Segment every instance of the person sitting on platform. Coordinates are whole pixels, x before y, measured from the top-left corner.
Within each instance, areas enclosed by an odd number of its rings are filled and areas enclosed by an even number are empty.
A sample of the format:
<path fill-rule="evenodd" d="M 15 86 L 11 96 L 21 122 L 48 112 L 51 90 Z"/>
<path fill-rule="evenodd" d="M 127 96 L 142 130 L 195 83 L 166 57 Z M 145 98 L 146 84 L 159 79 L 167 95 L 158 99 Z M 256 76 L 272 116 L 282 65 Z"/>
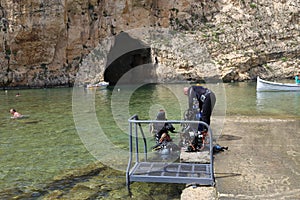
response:
<path fill-rule="evenodd" d="M 172 142 L 172 140 L 169 134 L 169 131 L 176 134 L 175 129 L 171 123 L 163 122 L 156 122 L 152 124 L 150 132 L 153 133 L 154 137 L 155 137 L 156 145 L 151 148 L 156 150 L 159 149 L 160 149 L 167 145 L 168 142 Z M 165 121 L 167 120 L 165 115 L 165 111 L 161 109 L 158 113 L 156 119 L 156 120 L 160 120 Z"/>

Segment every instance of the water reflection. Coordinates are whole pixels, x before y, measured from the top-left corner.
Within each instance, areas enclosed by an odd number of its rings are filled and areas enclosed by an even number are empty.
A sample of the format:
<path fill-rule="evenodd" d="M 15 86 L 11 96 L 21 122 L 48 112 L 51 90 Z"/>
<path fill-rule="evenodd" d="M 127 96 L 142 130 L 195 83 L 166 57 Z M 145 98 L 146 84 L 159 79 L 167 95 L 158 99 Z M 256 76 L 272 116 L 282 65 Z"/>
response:
<path fill-rule="evenodd" d="M 258 112 L 266 112 L 274 114 L 287 115 L 292 115 L 299 116 L 300 110 L 300 92 L 257 92 L 256 95 L 256 107 Z"/>

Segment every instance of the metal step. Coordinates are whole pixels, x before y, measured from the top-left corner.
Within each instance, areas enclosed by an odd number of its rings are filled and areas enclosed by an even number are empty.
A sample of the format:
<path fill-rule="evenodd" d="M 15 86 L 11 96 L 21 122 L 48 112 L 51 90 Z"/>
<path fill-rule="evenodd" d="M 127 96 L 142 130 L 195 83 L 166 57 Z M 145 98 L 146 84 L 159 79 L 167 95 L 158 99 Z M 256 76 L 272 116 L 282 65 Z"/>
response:
<path fill-rule="evenodd" d="M 130 182 L 152 182 L 175 183 L 206 185 L 214 186 L 213 161 L 212 149 L 213 151 L 212 140 L 213 136 L 211 128 L 206 123 L 199 121 L 171 120 L 166 121 L 158 120 L 139 120 L 137 115 L 133 115 L 129 120 L 129 159 L 126 172 L 126 184 L 130 192 Z M 209 143 L 207 144 L 208 152 L 204 153 L 204 152 L 193 154 L 193 160 L 180 158 L 183 161 L 189 161 L 188 163 L 184 162 L 172 162 L 161 159 L 161 161 L 153 160 L 150 162 L 147 155 L 147 141 L 144 133 L 142 124 L 156 123 L 157 122 L 171 123 L 174 124 L 202 124 L 207 128 L 209 135 Z M 139 139 L 140 134 L 144 145 L 143 154 L 139 153 Z M 207 158 L 203 164 L 198 162 L 202 162 L 198 154 L 205 154 Z M 139 158 L 144 155 L 142 159 Z M 135 162 L 133 159 L 135 156 Z M 190 155 L 186 157 L 192 156 Z"/>
<path fill-rule="evenodd" d="M 153 162 L 137 162 L 129 173 L 130 181 L 147 182 L 154 182 L 177 183 L 195 184 L 204 185 L 213 185 L 214 183 L 212 171 L 210 168 L 212 166 L 209 164 L 205 164 L 183 163 L 175 163 Z"/>

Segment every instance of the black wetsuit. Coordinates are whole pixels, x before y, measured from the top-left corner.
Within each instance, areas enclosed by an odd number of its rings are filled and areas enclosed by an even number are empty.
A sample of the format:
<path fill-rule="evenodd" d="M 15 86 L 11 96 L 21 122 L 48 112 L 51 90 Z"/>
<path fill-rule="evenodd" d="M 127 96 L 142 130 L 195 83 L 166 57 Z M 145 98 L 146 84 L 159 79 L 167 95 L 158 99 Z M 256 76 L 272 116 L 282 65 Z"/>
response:
<path fill-rule="evenodd" d="M 154 123 L 154 130 L 156 131 L 155 136 L 156 143 L 159 143 L 159 141 L 163 133 L 167 133 L 167 135 L 169 131 L 172 133 L 177 133 L 174 131 L 175 129 L 171 123 L 163 123 L 165 124 L 160 123 L 156 123 L 155 125 Z"/>
<path fill-rule="evenodd" d="M 195 99 L 197 100 L 198 106 L 198 111 L 201 112 L 201 116 L 200 120 L 210 125 L 210 119 L 216 100 L 215 94 L 210 90 L 201 86 L 191 86 L 188 91 L 189 103 L 189 109 L 195 111 L 196 107 L 195 109 Z"/>

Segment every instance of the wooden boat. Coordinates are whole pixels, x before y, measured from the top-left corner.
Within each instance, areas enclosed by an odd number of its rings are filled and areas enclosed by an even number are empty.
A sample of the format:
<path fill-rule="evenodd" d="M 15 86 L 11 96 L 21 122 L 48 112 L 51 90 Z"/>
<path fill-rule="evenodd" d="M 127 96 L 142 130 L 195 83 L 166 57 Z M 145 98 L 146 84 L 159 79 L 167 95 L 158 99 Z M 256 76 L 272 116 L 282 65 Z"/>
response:
<path fill-rule="evenodd" d="M 98 88 L 105 88 L 110 84 L 107 82 L 103 82 L 105 81 L 94 84 L 89 84 L 85 87 L 89 89 Z"/>
<path fill-rule="evenodd" d="M 300 84 L 285 83 L 273 82 L 264 80 L 257 77 L 257 83 L 256 90 L 259 91 L 300 91 Z"/>

